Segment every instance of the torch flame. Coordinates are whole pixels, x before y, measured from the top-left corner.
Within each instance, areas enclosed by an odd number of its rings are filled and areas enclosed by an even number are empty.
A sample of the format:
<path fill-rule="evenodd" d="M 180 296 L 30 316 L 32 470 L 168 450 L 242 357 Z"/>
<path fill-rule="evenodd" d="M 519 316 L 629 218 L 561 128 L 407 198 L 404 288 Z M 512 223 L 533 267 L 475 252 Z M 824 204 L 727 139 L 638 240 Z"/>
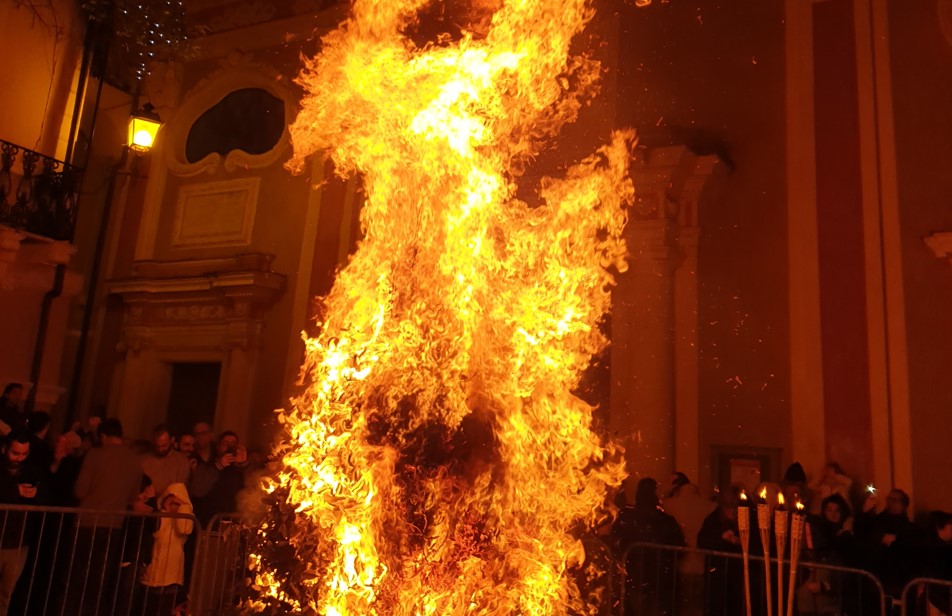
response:
<path fill-rule="evenodd" d="M 292 131 L 294 170 L 302 169 L 305 157 L 322 150 L 344 176 L 360 173 L 367 197 L 360 217 L 364 239 L 323 302 L 321 335 L 306 341 L 305 391 L 280 418 L 285 427 L 279 470 L 266 482 L 271 521 L 259 533 L 253 608 L 283 613 L 294 609 L 329 615 L 541 615 L 589 612 L 570 572 L 583 557 L 576 531 L 602 519 L 605 491 L 619 485 L 625 473 L 618 451 L 591 430 L 591 407 L 571 393 L 590 361 L 607 344 L 598 326 L 610 305 L 611 270 L 624 271 L 626 250 L 621 235 L 634 191 L 627 171 L 635 136 L 620 132 L 594 156 L 570 168 L 563 179 L 542 178 L 536 203 L 529 204 L 514 197 L 522 170 L 594 92 L 600 65 L 588 56 L 569 54 L 570 43 L 593 16 L 589 0 L 481 0 L 479 10 L 494 10 L 487 30 L 418 46 L 408 34 L 427 0 L 355 0 L 350 18 L 324 39 L 320 54 L 308 62 L 298 81 L 308 91 Z"/>
<path fill-rule="evenodd" d="M 802 502 L 798 500 L 796 504 L 796 508 L 799 512 L 800 511 L 804 510 L 805 507 Z"/>
<path fill-rule="evenodd" d="M 784 497 L 782 493 L 778 493 L 778 504 L 781 508 L 785 505 L 785 501 Z"/>
<path fill-rule="evenodd" d="M 764 485 L 759 493 L 759 497 L 762 499 L 766 499 L 767 498 L 768 490 L 766 485 Z"/>
<path fill-rule="evenodd" d="M 740 495 L 740 499 L 744 501 L 747 501 L 748 499 L 746 492 L 747 491 L 742 489 Z"/>

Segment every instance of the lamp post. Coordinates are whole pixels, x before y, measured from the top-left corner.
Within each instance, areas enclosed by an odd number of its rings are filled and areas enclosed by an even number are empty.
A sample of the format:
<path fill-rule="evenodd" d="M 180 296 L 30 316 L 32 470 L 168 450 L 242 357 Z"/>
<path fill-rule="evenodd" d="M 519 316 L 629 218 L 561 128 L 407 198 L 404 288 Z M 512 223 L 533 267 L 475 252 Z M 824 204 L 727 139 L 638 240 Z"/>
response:
<path fill-rule="evenodd" d="M 147 103 L 131 114 L 128 127 L 128 140 L 117 162 L 110 172 L 89 278 L 89 284 L 71 382 L 69 403 L 67 409 L 67 426 L 75 419 L 78 403 L 86 352 L 96 299 L 96 295 L 106 237 L 117 183 L 117 177 L 121 175 L 128 176 L 135 174 L 126 169 L 130 151 L 136 155 L 133 166 L 140 156 L 149 152 L 162 125 L 161 119 L 151 103 Z"/>

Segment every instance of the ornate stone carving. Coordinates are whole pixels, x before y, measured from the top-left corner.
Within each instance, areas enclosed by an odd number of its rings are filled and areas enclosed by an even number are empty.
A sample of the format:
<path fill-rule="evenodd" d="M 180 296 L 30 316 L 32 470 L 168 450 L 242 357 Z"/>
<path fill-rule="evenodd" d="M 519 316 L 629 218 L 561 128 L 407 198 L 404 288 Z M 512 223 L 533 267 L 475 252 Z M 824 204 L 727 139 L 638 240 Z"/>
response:
<path fill-rule="evenodd" d="M 171 322 L 189 322 L 219 320 L 223 319 L 226 315 L 226 308 L 222 305 L 183 305 L 179 306 L 165 307 L 160 309 L 161 320 Z"/>
<path fill-rule="evenodd" d="M 296 116 L 296 98 L 287 86 L 287 77 L 268 65 L 254 61 L 252 55 L 234 50 L 220 61 L 221 68 L 201 80 L 185 94 L 181 105 L 175 110 L 164 130 L 166 140 L 165 155 L 167 167 L 173 174 L 183 177 L 217 173 L 223 169 L 228 172 L 240 170 L 268 167 L 278 162 L 287 152 L 290 142 L 290 135 L 286 125 Z M 259 88 L 267 91 L 284 102 L 286 127 L 276 145 L 266 153 L 254 155 L 238 150 L 233 150 L 224 157 L 217 153 L 211 153 L 200 161 L 192 163 L 185 158 L 186 140 L 192 125 L 202 114 L 231 92 L 244 88 Z"/>
<path fill-rule="evenodd" d="M 272 255 L 253 254 L 229 258 L 162 263 L 146 262 L 138 264 L 134 270 L 140 277 L 110 282 L 110 291 L 121 296 L 125 304 L 121 350 L 136 352 L 149 348 L 185 352 L 191 349 L 251 349 L 259 344 L 265 311 L 284 288 L 285 277 L 270 271 Z"/>
<path fill-rule="evenodd" d="M 632 172 L 636 193 L 636 202 L 633 208 L 632 219 L 637 220 L 670 220 L 684 227 L 697 227 L 697 203 L 701 190 L 718 159 L 713 156 L 697 156 L 684 146 L 669 146 L 638 150 L 638 161 L 633 167 Z"/>

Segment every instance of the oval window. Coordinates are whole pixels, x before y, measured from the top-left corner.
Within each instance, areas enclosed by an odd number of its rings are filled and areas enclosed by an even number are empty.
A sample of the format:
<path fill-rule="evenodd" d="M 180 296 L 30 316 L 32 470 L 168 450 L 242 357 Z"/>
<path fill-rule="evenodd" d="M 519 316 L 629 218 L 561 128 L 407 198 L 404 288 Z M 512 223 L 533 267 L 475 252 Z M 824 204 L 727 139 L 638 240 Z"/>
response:
<path fill-rule="evenodd" d="M 285 103 L 266 90 L 259 88 L 247 88 L 231 92 L 201 115 L 190 128 L 186 142 L 186 158 L 189 163 L 197 163 L 210 154 L 217 153 L 224 157 L 233 150 L 240 150 L 252 155 L 259 155 L 269 151 L 279 142 L 285 126 Z"/>

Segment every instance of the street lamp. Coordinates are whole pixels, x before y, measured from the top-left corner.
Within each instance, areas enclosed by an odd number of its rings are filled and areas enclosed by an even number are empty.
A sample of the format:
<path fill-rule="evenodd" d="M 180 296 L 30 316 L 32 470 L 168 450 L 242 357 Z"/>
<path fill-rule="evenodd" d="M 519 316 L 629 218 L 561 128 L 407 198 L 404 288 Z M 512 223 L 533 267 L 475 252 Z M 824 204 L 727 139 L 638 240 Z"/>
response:
<path fill-rule="evenodd" d="M 158 131 L 162 124 L 160 116 L 156 113 L 151 103 L 146 103 L 140 110 L 132 114 L 129 124 L 128 143 L 129 148 L 140 153 L 148 152 L 152 147 Z"/>

